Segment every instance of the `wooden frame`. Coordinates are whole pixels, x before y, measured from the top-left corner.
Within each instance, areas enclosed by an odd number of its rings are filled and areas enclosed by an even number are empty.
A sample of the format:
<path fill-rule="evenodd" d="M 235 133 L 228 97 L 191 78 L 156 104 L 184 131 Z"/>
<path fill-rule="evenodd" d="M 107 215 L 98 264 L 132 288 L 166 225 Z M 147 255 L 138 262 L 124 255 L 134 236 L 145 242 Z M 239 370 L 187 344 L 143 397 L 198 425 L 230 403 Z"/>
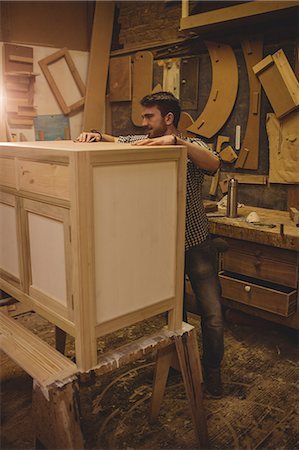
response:
<path fill-rule="evenodd" d="M 86 94 L 85 86 L 81 78 L 69 53 L 67 48 L 64 48 L 50 55 L 39 61 L 39 64 L 50 87 L 56 99 L 64 114 L 67 115 L 77 110 L 83 106 L 85 101 L 85 92 Z M 48 66 L 56 62 L 64 57 L 76 84 L 82 97 L 81 99 L 74 103 L 68 106 L 65 101 L 50 71 Z"/>
<path fill-rule="evenodd" d="M 6 255 L 6 247 L 2 248 L 3 252 L 2 257 L 10 262 L 9 267 L 17 266 L 17 270 L 18 274 L 12 273 L 13 271 L 8 268 L 6 270 L 2 268 L 0 270 L 0 277 L 19 289 L 24 289 L 26 279 L 24 271 L 24 266 L 22 254 L 23 250 L 21 244 L 21 219 L 20 214 L 21 200 L 9 193 L 4 192 L 0 192 L 0 207 L 9 208 L 9 216 L 12 212 L 15 216 L 15 222 L 11 223 L 10 232 L 15 233 L 11 241 L 9 250 Z M 1 232 L 5 232 L 5 225 L 2 221 Z M 0 216 L 5 220 L 4 211 Z M 4 246 L 6 240 L 3 240 L 3 246 Z M 13 257 L 17 260 L 13 262 Z"/>
<path fill-rule="evenodd" d="M 5 274 L 0 277 L 0 288 L 38 313 L 67 333 L 75 337 L 76 361 L 79 370 L 89 370 L 97 364 L 97 337 L 167 311 L 169 330 L 180 330 L 182 325 L 182 304 L 184 253 L 184 228 L 186 184 L 186 152 L 183 146 L 135 148 L 128 144 L 107 143 L 77 144 L 70 141 L 43 141 L 34 143 L 24 142 L 20 143 L 0 144 L 0 158 L 10 167 L 9 176 L 3 179 L 2 194 L 12 205 L 16 203 L 20 231 L 18 235 L 19 254 L 23 268 L 21 283 L 14 283 Z M 54 285 L 48 265 L 60 273 L 56 276 L 58 287 Z M 53 245 L 43 245 L 41 239 L 48 240 Z M 61 275 L 65 271 L 65 281 Z"/>
<path fill-rule="evenodd" d="M 215 25 L 239 20 L 248 18 L 253 18 L 256 16 L 282 10 L 288 8 L 299 6 L 299 1 L 275 1 L 275 2 L 260 0 L 251 1 L 244 4 L 240 4 L 193 15 L 189 15 L 189 0 L 182 0 L 182 15 L 180 23 L 180 29 L 182 30 L 201 29 L 209 27 L 214 27 L 215 30 Z"/>

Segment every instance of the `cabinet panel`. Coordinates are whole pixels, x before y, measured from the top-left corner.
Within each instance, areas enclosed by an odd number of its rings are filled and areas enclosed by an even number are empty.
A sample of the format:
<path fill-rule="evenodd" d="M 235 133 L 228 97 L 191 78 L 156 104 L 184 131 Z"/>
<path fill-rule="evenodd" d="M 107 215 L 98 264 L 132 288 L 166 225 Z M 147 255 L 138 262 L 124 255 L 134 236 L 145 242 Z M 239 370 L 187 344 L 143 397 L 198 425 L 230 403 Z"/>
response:
<path fill-rule="evenodd" d="M 259 284 L 257 279 L 255 284 L 253 280 L 243 276 L 235 277 L 231 274 L 227 272 L 221 272 L 219 274 L 222 290 L 222 296 L 229 299 L 280 315 L 284 316 L 288 316 L 295 312 L 296 308 L 296 303 L 297 291 L 290 288 L 286 288 L 282 286 L 278 287 L 269 283 L 267 288 L 267 283 Z"/>
<path fill-rule="evenodd" d="M 15 159 L 11 158 L 1 158 L 0 161 L 0 184 L 7 187 L 16 188 L 16 168 Z"/>
<path fill-rule="evenodd" d="M 102 167 L 94 167 L 93 172 L 94 186 L 95 256 L 97 323 L 101 323 L 170 298 L 174 298 L 175 292 L 177 217 L 177 197 L 176 193 L 177 177 L 176 162 L 162 162 L 145 164 L 131 164 Z"/>
<path fill-rule="evenodd" d="M 70 318 L 72 315 L 70 284 L 70 256 L 69 215 L 68 210 L 55 206 L 49 205 L 25 199 L 24 204 L 24 209 L 26 210 L 27 248 L 29 263 L 29 292 L 30 296 L 43 305 L 55 310 L 64 317 Z"/>

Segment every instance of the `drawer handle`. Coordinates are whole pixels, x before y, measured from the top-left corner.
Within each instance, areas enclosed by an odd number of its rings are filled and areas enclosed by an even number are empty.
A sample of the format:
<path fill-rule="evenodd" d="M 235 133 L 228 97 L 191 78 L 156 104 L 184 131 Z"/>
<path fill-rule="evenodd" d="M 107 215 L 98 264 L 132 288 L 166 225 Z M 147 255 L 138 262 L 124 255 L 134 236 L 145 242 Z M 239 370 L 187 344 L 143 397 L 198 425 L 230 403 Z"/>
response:
<path fill-rule="evenodd" d="M 251 290 L 251 286 L 246 285 L 244 288 L 244 289 L 248 294 Z"/>
<path fill-rule="evenodd" d="M 257 269 L 258 268 L 262 265 L 262 261 L 258 260 L 257 259 L 254 263 L 254 265 Z"/>

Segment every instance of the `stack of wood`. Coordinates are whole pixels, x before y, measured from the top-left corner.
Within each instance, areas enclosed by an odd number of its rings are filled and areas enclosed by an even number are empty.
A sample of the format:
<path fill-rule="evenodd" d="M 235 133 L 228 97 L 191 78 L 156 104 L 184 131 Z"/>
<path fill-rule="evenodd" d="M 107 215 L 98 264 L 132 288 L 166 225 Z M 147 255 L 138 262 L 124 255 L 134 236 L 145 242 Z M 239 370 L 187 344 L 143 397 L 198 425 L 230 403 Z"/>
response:
<path fill-rule="evenodd" d="M 4 49 L 4 76 L 6 103 L 6 107 L 7 121 L 10 126 L 22 128 L 33 126 L 33 118 L 37 115 L 35 106 L 33 104 L 35 75 L 33 72 L 33 48 L 9 44 L 5 44 Z"/>

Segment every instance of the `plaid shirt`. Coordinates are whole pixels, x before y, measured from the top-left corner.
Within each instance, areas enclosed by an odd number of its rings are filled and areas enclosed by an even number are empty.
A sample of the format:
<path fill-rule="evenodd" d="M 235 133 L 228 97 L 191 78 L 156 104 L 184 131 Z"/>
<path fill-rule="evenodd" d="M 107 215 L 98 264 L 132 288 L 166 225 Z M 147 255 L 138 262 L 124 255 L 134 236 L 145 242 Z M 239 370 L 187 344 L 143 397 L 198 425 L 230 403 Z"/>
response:
<path fill-rule="evenodd" d="M 204 210 L 204 207 L 202 197 L 202 187 L 205 174 L 209 175 L 213 175 L 213 173 L 200 169 L 188 158 L 187 165 L 187 181 L 186 204 L 186 219 L 185 242 L 185 251 L 205 241 L 208 235 L 208 220 Z M 126 136 L 121 136 L 118 138 L 118 142 L 125 143 L 130 143 L 147 138 L 147 135 L 130 135 Z M 207 145 L 200 138 L 187 138 L 180 136 L 182 139 L 203 146 L 211 151 Z M 212 153 L 217 156 L 217 153 L 213 152 Z"/>

